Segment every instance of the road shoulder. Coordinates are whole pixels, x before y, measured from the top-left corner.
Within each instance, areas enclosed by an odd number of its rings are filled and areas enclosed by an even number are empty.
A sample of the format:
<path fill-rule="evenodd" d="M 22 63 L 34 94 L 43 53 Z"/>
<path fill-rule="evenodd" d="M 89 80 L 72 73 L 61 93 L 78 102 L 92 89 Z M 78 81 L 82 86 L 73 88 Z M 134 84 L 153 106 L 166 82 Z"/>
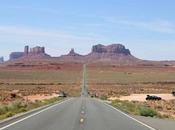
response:
<path fill-rule="evenodd" d="M 153 127 L 158 130 L 174 130 L 175 128 L 175 121 L 173 120 L 165 119 L 161 119 L 148 117 L 136 116 L 131 116 L 134 118 L 140 121 Z"/>

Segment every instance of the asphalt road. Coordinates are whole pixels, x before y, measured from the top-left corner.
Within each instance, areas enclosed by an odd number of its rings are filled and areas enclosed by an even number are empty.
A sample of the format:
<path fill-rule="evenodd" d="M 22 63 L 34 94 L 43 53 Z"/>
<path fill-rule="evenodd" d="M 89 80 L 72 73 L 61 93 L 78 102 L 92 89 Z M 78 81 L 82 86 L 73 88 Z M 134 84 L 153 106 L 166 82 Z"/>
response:
<path fill-rule="evenodd" d="M 43 111 L 42 112 L 32 116 L 30 116 L 25 119 L 12 124 L 13 125 L 10 124 L 4 127 L 5 128 L 0 128 L 0 130 L 149 130 L 151 129 L 143 125 L 115 110 L 101 102 L 96 99 L 94 99 L 86 97 L 80 97 L 78 98 L 73 98 L 64 102 L 60 104 L 55 105 L 50 108 Z"/>
<path fill-rule="evenodd" d="M 116 109 L 105 103 L 100 100 L 91 98 L 88 97 L 86 82 L 86 67 L 84 64 L 84 67 L 82 85 L 81 97 L 73 98 L 54 105 L 41 110 L 37 112 L 20 119 L 16 120 L 13 122 L 6 123 L 6 125 L 4 126 L 0 126 L 0 130 L 155 130 L 155 129 L 136 119 Z"/>

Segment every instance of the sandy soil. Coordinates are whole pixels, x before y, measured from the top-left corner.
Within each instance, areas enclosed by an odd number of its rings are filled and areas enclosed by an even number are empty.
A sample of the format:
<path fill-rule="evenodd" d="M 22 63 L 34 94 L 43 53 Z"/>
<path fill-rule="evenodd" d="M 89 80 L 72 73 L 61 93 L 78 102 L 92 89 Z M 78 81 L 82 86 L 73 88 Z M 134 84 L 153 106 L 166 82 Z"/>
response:
<path fill-rule="evenodd" d="M 58 97 L 58 94 L 55 94 L 55 93 L 51 95 L 39 95 L 41 94 L 27 96 L 24 97 L 25 100 L 28 100 L 33 102 L 37 100 L 41 100 L 48 99 L 56 97 Z"/>
<path fill-rule="evenodd" d="M 110 97 L 109 100 L 114 100 L 118 99 L 122 100 L 135 101 L 147 101 L 144 99 L 148 96 L 146 95 L 155 95 L 160 97 L 165 100 L 170 100 L 175 99 L 175 96 L 171 95 L 173 94 L 131 94 L 130 96 L 126 96 L 116 97 Z"/>

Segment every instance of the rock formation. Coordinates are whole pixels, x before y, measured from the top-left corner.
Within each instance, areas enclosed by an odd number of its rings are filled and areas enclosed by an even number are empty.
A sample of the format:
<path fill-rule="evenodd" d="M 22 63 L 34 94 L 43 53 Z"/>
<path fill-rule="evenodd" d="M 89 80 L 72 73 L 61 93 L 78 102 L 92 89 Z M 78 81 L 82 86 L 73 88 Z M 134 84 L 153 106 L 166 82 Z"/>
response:
<path fill-rule="evenodd" d="M 75 52 L 74 49 L 71 49 L 69 53 L 67 55 L 63 55 L 58 57 L 52 57 L 45 53 L 45 48 L 43 47 L 37 46 L 33 48 L 29 48 L 29 46 L 25 46 L 24 51 L 22 52 L 12 52 L 10 55 L 10 60 L 20 59 L 16 62 L 19 62 L 20 60 L 20 64 L 16 64 L 23 67 L 25 66 L 29 66 L 29 67 L 33 66 L 32 63 L 38 63 L 35 61 L 38 61 L 39 65 L 36 67 L 41 67 L 42 60 L 43 61 L 47 63 L 47 62 L 51 62 L 52 63 L 48 65 L 42 65 L 46 68 L 49 69 L 51 64 L 53 65 L 51 66 L 52 68 L 55 64 L 54 62 L 62 61 L 60 62 L 68 61 L 69 64 L 71 60 L 71 62 L 76 63 L 74 62 L 81 63 L 92 63 L 90 62 L 102 64 L 105 62 L 105 63 L 109 63 L 119 66 L 127 65 L 128 66 L 134 65 L 143 66 L 158 66 L 162 67 L 169 66 L 175 66 L 175 61 L 162 61 L 158 62 L 143 60 L 137 58 L 132 55 L 129 49 L 125 48 L 125 46 L 121 44 L 117 44 L 105 45 L 99 44 L 93 46 L 90 53 L 86 55 L 81 55 Z M 17 61 L 12 62 L 10 61 L 11 62 L 7 62 L 7 63 L 14 65 L 11 63 L 17 63 L 15 62 Z M 3 58 L 0 58 L 0 63 L 3 62 Z M 23 65 L 23 62 L 27 64 Z M 58 69 L 58 66 L 55 67 Z"/>
<path fill-rule="evenodd" d="M 0 63 L 3 63 L 4 61 L 4 57 L 0 57 Z"/>
<path fill-rule="evenodd" d="M 81 56 L 81 55 L 75 52 L 73 48 L 72 48 L 68 54 L 67 56 Z"/>
<path fill-rule="evenodd" d="M 45 49 L 46 48 L 37 46 L 33 48 L 30 48 L 30 50 L 29 54 L 34 54 L 32 55 L 39 54 L 43 53 L 44 54 L 45 53 Z"/>
<path fill-rule="evenodd" d="M 29 46 L 25 46 L 24 49 L 24 54 L 27 55 L 28 55 L 29 51 Z"/>
<path fill-rule="evenodd" d="M 91 54 L 90 52 L 88 55 L 82 55 L 78 54 L 73 50 L 75 49 L 71 49 L 71 50 L 67 55 L 63 55 L 58 59 L 65 60 L 73 60 L 86 62 L 87 61 L 101 60 L 106 59 L 111 59 L 115 61 L 134 61 L 138 60 L 138 59 L 131 55 L 130 50 L 125 48 L 126 47 L 121 44 L 113 44 L 105 46 L 106 45 L 98 44 L 99 45 L 94 45 L 92 48 Z"/>
<path fill-rule="evenodd" d="M 130 49 L 126 49 L 125 46 L 124 46 L 121 44 L 114 44 L 106 46 L 99 44 L 98 45 L 94 45 L 92 48 L 92 53 L 103 53 L 117 55 L 131 55 L 130 51 L 128 50 Z"/>
<path fill-rule="evenodd" d="M 10 60 L 13 60 L 18 59 L 24 56 L 24 52 L 12 52 L 9 57 Z"/>
<path fill-rule="evenodd" d="M 37 46 L 33 48 L 30 48 L 30 52 L 29 50 L 29 46 L 25 46 L 24 48 L 24 52 L 12 52 L 10 55 L 10 60 L 13 60 L 21 58 L 40 58 L 51 57 L 45 53 L 45 49 L 46 48 Z"/>
<path fill-rule="evenodd" d="M 81 55 L 75 52 L 74 49 L 71 49 L 69 53 L 67 55 L 63 55 L 59 57 L 55 57 L 55 58 L 60 59 L 64 61 L 65 60 L 69 61 L 70 60 L 82 61 L 84 62 L 88 61 L 108 59 L 112 59 L 116 61 L 133 61 L 138 59 L 133 56 L 132 56 L 129 49 L 126 49 L 124 45 L 120 44 L 113 44 L 105 46 L 106 45 L 99 44 L 98 45 L 94 45 L 92 48 L 92 52 L 87 55 Z M 25 60 L 32 59 L 36 59 L 51 58 L 51 56 L 47 55 L 45 52 L 45 48 L 43 47 L 38 46 L 29 49 L 29 46 L 25 46 L 24 51 L 25 52 L 12 52 L 10 55 L 10 60 L 18 59 L 21 58 Z"/>
<path fill-rule="evenodd" d="M 73 48 L 72 48 L 67 55 L 64 55 L 60 56 L 60 59 L 65 60 L 82 60 L 83 56 L 75 52 Z"/>
<path fill-rule="evenodd" d="M 125 48 L 126 47 L 121 44 L 113 44 L 105 46 L 100 44 L 96 45 L 95 44 L 92 48 L 91 54 L 90 52 L 86 57 L 88 60 L 108 59 L 111 59 L 120 61 L 123 60 L 127 60 L 125 61 L 132 60 L 137 60 L 137 58 L 135 58 L 135 57 L 131 55 L 130 50 Z"/>

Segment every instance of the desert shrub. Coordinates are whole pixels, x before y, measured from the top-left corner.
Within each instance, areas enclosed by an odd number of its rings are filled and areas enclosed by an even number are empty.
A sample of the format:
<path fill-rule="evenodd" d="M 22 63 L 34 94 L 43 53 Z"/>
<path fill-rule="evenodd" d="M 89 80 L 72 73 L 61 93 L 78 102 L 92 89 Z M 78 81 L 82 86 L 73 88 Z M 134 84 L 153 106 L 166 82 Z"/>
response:
<path fill-rule="evenodd" d="M 11 117 L 16 114 L 10 111 L 6 113 L 5 116 L 6 118 Z"/>
<path fill-rule="evenodd" d="M 7 112 L 8 110 L 7 106 L 1 104 L 0 107 L 0 115 L 1 115 Z"/>
<path fill-rule="evenodd" d="M 107 100 L 107 96 L 105 95 L 103 95 L 99 98 L 102 100 Z"/>
<path fill-rule="evenodd" d="M 144 116 L 149 117 L 147 116 L 152 117 L 158 117 L 159 115 L 155 110 L 144 105 L 139 103 L 140 102 L 134 102 L 126 101 L 116 100 L 112 102 L 112 105 L 117 108 L 129 114 L 138 115 Z"/>
<path fill-rule="evenodd" d="M 140 110 L 140 115 L 143 116 L 150 117 L 154 117 L 158 115 L 156 111 L 148 107 L 141 107 Z"/>
<path fill-rule="evenodd" d="M 138 110 L 139 106 L 135 103 L 133 102 L 125 101 L 116 100 L 112 102 L 112 105 L 127 113 L 132 114 L 139 115 L 139 108 Z"/>
<path fill-rule="evenodd" d="M 0 107 L 0 120 L 10 117 L 14 116 L 14 115 L 19 113 L 28 111 L 35 108 L 50 104 L 62 99 L 63 98 L 53 98 L 49 99 L 41 101 L 37 100 L 34 102 L 27 102 L 19 100 L 17 100 L 6 105 L 5 104 L 1 104 Z"/>
<path fill-rule="evenodd" d="M 22 108 L 21 109 L 20 107 L 19 112 L 27 112 L 28 110 L 28 108 L 26 107 Z"/>
<path fill-rule="evenodd" d="M 19 100 L 17 100 L 11 103 L 7 106 L 8 110 L 8 111 L 12 111 L 17 112 L 20 108 L 24 108 L 28 106 L 27 105 L 26 103 Z"/>

